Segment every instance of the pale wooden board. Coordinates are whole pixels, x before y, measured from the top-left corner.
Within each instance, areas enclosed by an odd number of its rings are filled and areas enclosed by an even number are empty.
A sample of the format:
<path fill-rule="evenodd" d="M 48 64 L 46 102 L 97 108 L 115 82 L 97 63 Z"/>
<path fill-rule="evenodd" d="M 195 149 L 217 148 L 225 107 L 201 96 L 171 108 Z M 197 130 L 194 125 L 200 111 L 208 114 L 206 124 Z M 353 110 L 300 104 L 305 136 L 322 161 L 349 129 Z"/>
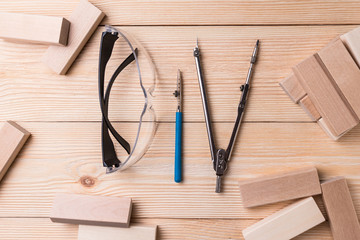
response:
<path fill-rule="evenodd" d="M 3 181 L 0 188 L 0 236 L 5 239 L 77 239 L 77 226 L 51 223 L 48 218 L 52 199 L 57 191 L 87 193 L 96 195 L 133 197 L 135 203 L 133 220 L 138 223 L 159 225 L 161 239 L 238 239 L 242 239 L 241 230 L 280 209 L 290 203 L 270 205 L 247 212 L 242 206 L 237 185 L 238 180 L 291 169 L 314 163 L 319 169 L 321 180 L 342 174 L 347 177 L 357 213 L 360 214 L 360 187 L 358 158 L 360 154 L 360 127 L 356 128 L 336 142 L 329 139 L 315 123 L 311 123 L 301 108 L 293 103 L 277 84 L 291 72 L 291 67 L 324 46 L 335 37 L 357 26 L 340 24 L 360 24 L 359 3 L 351 1 L 255 1 L 204 1 L 131 1 L 89 0 L 108 15 L 101 24 L 130 25 L 123 28 L 137 37 L 149 51 L 159 69 L 161 82 L 157 99 L 158 107 L 159 130 L 153 145 L 141 163 L 126 172 L 107 176 L 101 166 L 100 135 L 100 114 L 97 96 L 97 71 L 100 28 L 85 47 L 66 76 L 56 76 L 40 62 L 46 47 L 0 41 L 0 120 L 15 120 L 34 134 Z M 192 51 L 197 36 L 200 37 L 212 110 L 217 112 L 213 120 L 224 123 L 214 124 L 220 146 L 226 146 L 235 117 L 232 105 L 238 106 L 238 87 L 245 78 L 254 41 L 258 37 L 263 41 L 247 112 L 244 120 L 253 122 L 244 124 L 225 182 L 225 193 L 221 195 L 214 194 L 215 180 L 210 158 Z M 177 185 L 173 184 L 174 125 L 176 102 L 171 94 L 175 88 L 176 71 L 180 67 L 184 74 L 186 96 L 184 110 L 185 149 L 184 156 L 186 174 L 184 183 Z M 33 13 L 55 16 L 69 16 L 79 0 L 29 1 L 0 1 L 1 11 Z M 331 239 L 328 224 L 323 224 L 295 239 Z M 120 120 L 135 121 L 131 105 L 125 112 L 114 108 L 114 117 Z M 117 106 L 123 101 L 124 96 L 118 92 L 112 102 Z M 282 24 L 289 26 L 241 26 L 245 25 Z M 123 134 L 133 137 L 132 127 Z M 336 25 L 315 26 L 306 24 L 332 24 Z M 120 84 L 115 90 L 124 89 L 130 91 Z M 304 23 L 308 26 L 291 26 Z M 163 25 L 143 27 L 139 25 Z M 225 24 L 233 26 L 212 26 Z"/>
<path fill-rule="evenodd" d="M 193 27 L 122 27 L 128 32 L 134 35 L 150 53 L 158 69 L 159 83 L 155 93 L 156 97 L 155 104 L 158 119 L 162 121 L 175 121 L 176 100 L 172 94 L 176 86 L 176 76 L 178 67 L 182 70 L 184 83 L 184 121 L 203 121 L 203 112 L 192 52 L 197 36 L 199 37 L 211 111 L 218 113 L 213 116 L 214 121 L 233 121 L 236 117 L 236 110 L 240 96 L 239 87 L 245 80 L 249 64 L 249 58 L 256 39 L 261 39 L 261 45 L 246 113 L 244 117 L 244 121 L 309 121 L 308 117 L 300 107 L 292 103 L 278 83 L 290 74 L 292 67 L 313 53 L 319 50 L 336 36 L 354 28 L 354 26 L 297 26 L 211 27 L 197 26 Z M 101 27 L 92 37 L 66 76 L 57 76 L 40 61 L 46 47 L 21 44 L 13 44 L 0 41 L 0 68 L 5 72 L 0 72 L 1 80 L 0 120 L 12 119 L 18 121 L 101 121 L 97 89 L 97 74 L 98 56 Z M 124 107 L 125 99 L 129 97 L 122 92 L 134 92 L 134 88 L 120 82 L 114 85 L 111 102 L 113 106 L 119 106 L 112 111 L 117 120 L 131 121 L 139 119 L 132 110 L 135 104 L 140 102 L 133 99 Z M 227 55 L 223 52 L 228 49 Z"/>
<path fill-rule="evenodd" d="M 127 240 L 135 240 L 133 239 L 142 240 L 156 240 L 157 234 L 157 226 L 137 225 L 132 224 L 128 228 L 110 227 L 93 226 L 83 225 L 79 225 L 78 236 L 78 240 L 100 240 L 98 239 L 107 240 L 112 240 L 116 239 Z"/>
<path fill-rule="evenodd" d="M 107 13 L 108 17 L 104 23 L 128 25 L 184 25 L 188 24 L 197 25 L 221 25 L 248 24 L 252 25 L 257 24 L 351 24 L 360 24 L 360 18 L 358 14 L 360 8 L 357 2 L 348 0 L 344 1 L 308 0 L 294 0 L 288 1 L 274 0 L 260 0 L 255 3 L 250 0 L 238 0 L 234 1 L 228 0 L 220 2 L 216 0 L 192 1 L 191 0 L 181 1 L 144 0 L 136 1 L 129 0 L 123 1 L 101 0 L 92 0 L 90 1 L 103 11 Z M 48 14 L 53 15 L 69 15 L 79 0 L 68 0 L 64 1 L 60 0 L 46 1 L 47 0 L 19 1 L 6 1 L 0 5 L 0 8 L 6 11 L 11 11 Z"/>
<path fill-rule="evenodd" d="M 0 38 L 16 42 L 22 42 L 39 43 L 47 45 L 57 45 L 66 46 L 68 41 L 68 37 L 70 26 L 70 22 L 66 19 L 62 17 L 46 16 L 42 15 L 26 14 L 8 13 L 0 12 Z"/>
<path fill-rule="evenodd" d="M 325 221 L 325 219 L 316 203 L 312 197 L 310 197 L 297 201 L 290 205 L 271 215 L 243 230 L 243 234 L 246 240 L 289 240 L 314 227 Z"/>
<path fill-rule="evenodd" d="M 144 219 L 142 220 L 136 220 L 134 224 L 147 224 L 158 225 L 158 239 L 171 240 L 185 240 L 204 239 L 213 240 L 226 239 L 243 240 L 241 230 L 255 223 L 259 219 L 250 220 L 230 219 L 232 220 L 194 219 L 189 220 L 181 219 Z M 43 218 L 0 218 L 0 235 L 8 240 L 77 240 L 78 226 L 69 224 L 54 224 L 49 219 Z M 316 240 L 320 239 L 325 240 L 331 240 L 330 230 L 327 223 L 323 223 L 316 227 L 293 239 L 296 240 Z"/>
<path fill-rule="evenodd" d="M 50 215 L 50 219 L 55 222 L 74 224 L 93 225 L 99 226 L 120 227 L 126 228 L 129 227 L 132 210 L 132 203 L 131 198 L 120 198 L 114 197 L 96 196 L 81 194 L 57 193 L 54 199 Z"/>
<path fill-rule="evenodd" d="M 106 175 L 101 163 L 100 136 L 100 123 L 35 123 L 19 122 L 24 127 L 30 131 L 33 135 L 4 179 L 0 189 L 0 217 L 15 216 L 20 217 L 49 216 L 53 198 L 56 192 L 69 192 L 109 196 L 132 197 L 134 204 L 133 218 L 175 217 L 180 218 L 263 218 L 288 204 L 284 203 L 249 209 L 243 208 L 238 187 L 238 180 L 258 177 L 262 175 L 294 169 L 312 164 L 318 168 L 320 179 L 327 179 L 334 176 L 343 175 L 347 177 L 357 212 L 360 213 L 360 183 L 358 157 L 360 153 L 360 128 L 356 128 L 337 142 L 332 142 L 315 123 L 245 123 L 239 134 L 239 143 L 235 147 L 233 157 L 229 165 L 229 171 L 224 178 L 224 194 L 215 194 L 215 175 L 212 167 L 204 123 L 184 123 L 184 183 L 178 184 L 173 183 L 174 123 L 161 123 L 152 146 L 141 162 L 124 172 Z M 227 144 L 232 123 L 219 123 L 213 126 L 220 146 Z M 116 128 L 123 129 L 124 138 L 134 134 L 135 124 L 115 124 Z M 298 136 L 296 142 L 291 140 L 294 135 Z M 227 208 L 219 208 L 219 204 Z M 47 152 L 42 151 L 46 146 Z"/>
<path fill-rule="evenodd" d="M 247 181 L 240 181 L 239 184 L 242 201 L 245 207 L 254 207 L 279 202 L 307 197 L 321 194 L 320 184 L 317 169 L 314 167 L 310 167 L 306 168 L 301 168 L 273 175 L 266 175 L 262 177 L 251 179 Z"/>

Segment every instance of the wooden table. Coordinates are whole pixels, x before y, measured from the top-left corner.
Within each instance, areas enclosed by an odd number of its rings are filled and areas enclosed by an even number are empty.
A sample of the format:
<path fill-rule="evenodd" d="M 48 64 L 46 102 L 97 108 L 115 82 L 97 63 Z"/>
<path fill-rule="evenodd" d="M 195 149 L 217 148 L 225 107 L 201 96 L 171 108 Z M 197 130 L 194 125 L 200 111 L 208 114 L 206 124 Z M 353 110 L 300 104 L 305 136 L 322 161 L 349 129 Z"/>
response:
<path fill-rule="evenodd" d="M 94 4 L 107 14 L 102 24 L 83 50 L 66 76 L 59 76 L 51 72 L 40 60 L 47 46 L 0 42 L 0 121 L 14 120 L 33 134 L 0 185 L 0 239 L 77 239 L 77 226 L 52 223 L 48 217 L 55 192 L 70 192 L 97 195 L 126 196 L 134 198 L 133 222 L 159 225 L 159 239 L 242 239 L 241 230 L 285 206 L 288 202 L 246 210 L 242 205 L 237 184 L 238 180 L 314 164 L 319 170 L 321 179 L 342 175 L 346 176 L 358 214 L 360 210 L 360 127 L 355 128 L 338 142 L 333 142 L 299 107 L 292 103 L 277 83 L 289 74 L 292 66 L 319 49 L 336 36 L 350 30 L 360 23 L 360 3 L 351 1 L 334 1 L 320 0 L 306 1 L 248 0 L 228 1 L 204 0 L 200 1 L 122 0 L 91 0 Z M 101 163 L 100 132 L 100 114 L 97 93 L 97 63 L 100 35 L 104 24 L 116 25 L 134 35 L 149 51 L 157 67 L 160 83 L 157 87 L 157 101 L 162 103 L 157 115 L 159 121 L 156 136 L 149 150 L 139 164 L 124 172 L 106 175 Z M 224 183 L 224 193 L 214 193 L 215 177 L 211 162 L 192 50 L 197 36 L 200 40 L 211 108 L 218 145 L 225 146 L 230 136 L 239 97 L 239 86 L 245 79 L 254 42 L 257 38 L 261 39 L 261 48 L 247 111 Z M 184 72 L 184 182 L 180 184 L 173 183 L 174 142 L 176 101 L 172 95 L 176 82 L 176 74 L 178 67 Z M 78 0 L 26 1 L 0 1 L 0 11 L 19 12 L 63 16 L 68 17 Z M 332 239 L 327 222 L 299 236 L 295 239 Z M 131 118 L 117 125 L 126 125 Z"/>

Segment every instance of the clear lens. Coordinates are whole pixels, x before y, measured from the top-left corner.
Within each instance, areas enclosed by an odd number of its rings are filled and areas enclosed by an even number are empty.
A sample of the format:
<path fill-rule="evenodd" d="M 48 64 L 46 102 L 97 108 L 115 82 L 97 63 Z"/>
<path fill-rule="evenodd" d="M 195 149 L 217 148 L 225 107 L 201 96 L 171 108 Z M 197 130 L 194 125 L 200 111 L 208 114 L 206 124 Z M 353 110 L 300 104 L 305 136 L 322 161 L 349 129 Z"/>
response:
<path fill-rule="evenodd" d="M 133 37 L 129 34 L 123 31 L 106 25 L 106 31 L 111 32 L 117 32 L 119 37 L 115 44 L 111 57 L 106 68 L 105 77 L 105 89 L 109 80 L 118 66 L 131 54 L 137 49 L 136 59 L 120 73 L 115 82 L 112 89 L 109 102 L 109 118 L 118 133 L 130 143 L 131 149 L 130 154 L 127 154 L 117 141 L 112 137 L 118 157 L 121 162 L 120 166 L 116 168 L 112 167 L 107 168 L 107 174 L 119 170 L 124 170 L 131 166 L 141 159 L 149 147 L 156 132 L 156 117 L 154 109 L 152 105 L 157 78 L 155 67 L 149 55 L 143 46 Z"/>

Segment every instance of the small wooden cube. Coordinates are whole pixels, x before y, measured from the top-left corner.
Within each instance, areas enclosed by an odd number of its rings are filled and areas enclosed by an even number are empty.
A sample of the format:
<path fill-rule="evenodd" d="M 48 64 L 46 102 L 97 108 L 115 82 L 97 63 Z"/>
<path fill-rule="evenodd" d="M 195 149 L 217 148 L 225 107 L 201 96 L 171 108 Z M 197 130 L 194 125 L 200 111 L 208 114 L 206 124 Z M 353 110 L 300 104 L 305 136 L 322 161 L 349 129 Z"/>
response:
<path fill-rule="evenodd" d="M 325 221 L 325 219 L 316 203 L 312 197 L 309 197 L 292 204 L 270 216 L 267 217 L 242 231 L 245 240 L 289 240 L 310 229 Z"/>
<path fill-rule="evenodd" d="M 319 56 L 317 55 L 313 55 L 293 68 L 295 74 L 309 97 L 311 101 L 319 112 L 321 116 L 333 133 L 338 136 L 355 127 L 359 122 L 358 118 L 349 107 L 346 101 L 344 101 L 343 96 L 338 87 L 334 85 L 334 83 L 328 71 L 324 66 Z"/>
<path fill-rule="evenodd" d="M 0 13 L 0 38 L 13 41 L 20 42 L 25 42 L 46 44 L 55 45 L 67 45 L 70 23 L 69 21 L 62 17 L 48 16 L 26 14 L 16 13 Z"/>
<path fill-rule="evenodd" d="M 50 216 L 50 219 L 54 222 L 77 224 L 119 227 L 129 227 L 132 207 L 132 203 L 131 198 L 106 197 L 104 196 L 93 196 L 78 194 L 69 194 L 61 193 L 56 195 Z"/>
<path fill-rule="evenodd" d="M 118 239 L 125 240 L 156 240 L 157 228 L 156 226 L 148 226 L 132 225 L 128 228 L 101 227 L 97 226 L 93 226 L 79 225 L 78 240 L 114 240 Z"/>
<path fill-rule="evenodd" d="M 317 121 L 321 118 L 320 114 L 316 108 L 313 104 L 308 96 L 307 95 L 301 99 L 299 103 L 299 104 L 308 115 L 312 121 Z"/>
<path fill-rule="evenodd" d="M 360 65 L 360 27 L 358 27 L 340 36 L 341 39 L 347 48 L 350 52 L 352 56 L 356 62 L 359 67 Z"/>
<path fill-rule="evenodd" d="M 2 179 L 18 154 L 30 135 L 30 133 L 14 122 L 8 121 L 3 124 L 0 129 L 0 180 Z"/>
<path fill-rule="evenodd" d="M 98 26 L 105 15 L 97 8 L 86 0 L 81 0 L 80 3 L 68 19 L 70 20 L 71 26 L 69 33 L 68 45 L 66 47 L 58 46 L 50 46 L 46 52 L 43 58 L 43 62 L 49 66 L 52 70 L 58 74 L 62 75 L 66 74 L 72 64 L 94 32 Z"/>
<path fill-rule="evenodd" d="M 337 177 L 324 182 L 321 185 L 323 193 L 323 198 L 326 209 L 329 219 L 331 229 L 334 240 L 360 240 L 360 227 L 356 211 L 355 210 L 347 184 L 345 177 Z"/>
<path fill-rule="evenodd" d="M 316 195 L 321 194 L 320 184 L 317 169 L 313 167 L 309 168 L 305 168 L 289 172 L 271 175 L 249 180 L 239 182 L 243 205 L 246 207 L 253 207 L 273 203 Z"/>
<path fill-rule="evenodd" d="M 305 90 L 303 88 L 296 78 L 297 77 L 293 74 L 290 75 L 290 76 L 285 79 L 281 82 L 280 81 L 280 85 L 287 94 L 291 99 L 294 103 L 298 103 L 306 94 Z"/>
<path fill-rule="evenodd" d="M 337 40 L 330 44 L 326 47 L 319 51 L 317 54 L 331 76 L 331 80 L 333 80 L 333 84 L 339 89 L 344 97 L 344 102 L 347 103 L 349 108 L 353 110 L 356 116 L 360 116 L 360 70 L 341 40 Z"/>

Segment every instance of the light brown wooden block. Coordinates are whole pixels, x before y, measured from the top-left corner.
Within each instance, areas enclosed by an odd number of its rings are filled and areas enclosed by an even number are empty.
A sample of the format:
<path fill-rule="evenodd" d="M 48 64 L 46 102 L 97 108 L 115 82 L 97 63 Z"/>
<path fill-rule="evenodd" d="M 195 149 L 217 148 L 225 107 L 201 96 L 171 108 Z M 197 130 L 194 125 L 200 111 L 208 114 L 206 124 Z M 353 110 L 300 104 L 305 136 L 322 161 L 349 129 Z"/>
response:
<path fill-rule="evenodd" d="M 317 53 L 327 69 L 331 75 L 333 79 L 348 103 L 357 116 L 360 116 L 360 70 L 353 59 L 344 45 L 341 40 L 337 40 L 331 44 L 321 50 Z"/>
<path fill-rule="evenodd" d="M 280 85 L 287 94 L 291 99 L 293 102 L 298 103 L 300 99 L 302 99 L 306 94 L 305 90 L 303 88 L 299 82 L 294 74 L 291 74 L 291 75 L 278 84 L 280 84 Z"/>
<path fill-rule="evenodd" d="M 359 67 L 360 65 L 360 27 L 358 27 L 340 36 L 340 37 L 342 41 L 349 51 Z"/>
<path fill-rule="evenodd" d="M 302 62 L 293 68 L 295 74 L 314 105 L 328 126 L 337 137 L 357 125 L 359 120 L 349 108 L 349 106 L 345 103 L 334 82 L 327 70 L 321 65 L 321 61 L 317 55 L 313 55 Z"/>
<path fill-rule="evenodd" d="M 335 135 L 335 133 L 330 129 L 326 123 L 323 118 L 320 118 L 317 123 L 319 124 L 319 125 L 327 135 L 331 138 L 336 141 L 340 138 L 345 134 L 348 132 L 346 132 L 342 133 L 344 134 L 339 135 Z"/>
<path fill-rule="evenodd" d="M 261 177 L 255 179 L 239 182 L 241 196 L 242 196 L 243 205 L 246 207 L 252 207 L 288 200 L 311 196 L 321 194 L 321 190 L 317 170 L 316 168 L 312 167 L 310 168 L 305 168 L 283 173 Z"/>
<path fill-rule="evenodd" d="M 325 219 L 313 198 L 309 197 L 292 204 L 270 216 L 265 218 L 259 222 L 247 228 L 242 232 L 244 236 L 245 240 L 287 240 L 291 239 L 304 232 L 312 228 L 325 221 Z"/>
<path fill-rule="evenodd" d="M 97 8 L 86 0 L 81 0 L 80 3 L 68 19 L 70 20 L 71 26 L 69 33 L 68 44 L 66 47 L 58 46 L 50 46 L 46 52 L 43 58 L 43 62 L 46 64 L 55 72 L 62 75 L 66 73 L 78 55 L 98 26 L 105 15 Z"/>
<path fill-rule="evenodd" d="M 17 124 L 11 121 L 8 121 L 3 124 L 0 129 L 0 180 L 2 179 L 10 166 L 23 146 L 30 135 L 30 133 L 21 127 Z"/>
<path fill-rule="evenodd" d="M 329 219 L 331 229 L 334 240 L 360 240 L 360 227 L 358 219 L 351 197 L 346 181 L 345 177 L 338 177 L 324 182 L 321 185 L 323 193 L 323 198 L 326 209 Z"/>
<path fill-rule="evenodd" d="M 66 45 L 67 43 L 69 30 L 70 26 L 70 22 L 62 17 L 48 16 L 35 15 L 15 13 L 0 13 L 0 38 L 13 41 L 26 42 L 49 44 L 58 45 Z"/>
<path fill-rule="evenodd" d="M 128 228 L 121 228 L 107 227 L 93 226 L 79 225 L 78 240 L 113 240 L 117 239 L 126 240 L 156 240 L 157 226 L 146 226 L 132 225 Z"/>
<path fill-rule="evenodd" d="M 77 194 L 65 194 L 61 193 L 56 195 L 50 216 L 51 220 L 55 222 L 91 225 L 121 227 L 128 227 L 130 221 L 132 206 L 131 198 L 106 197 L 104 196 L 93 196 Z"/>
<path fill-rule="evenodd" d="M 315 106 L 313 104 L 308 96 L 306 96 L 300 100 L 299 104 L 307 114 L 308 114 L 311 119 L 311 120 L 316 121 L 320 119 L 321 117 Z"/>

